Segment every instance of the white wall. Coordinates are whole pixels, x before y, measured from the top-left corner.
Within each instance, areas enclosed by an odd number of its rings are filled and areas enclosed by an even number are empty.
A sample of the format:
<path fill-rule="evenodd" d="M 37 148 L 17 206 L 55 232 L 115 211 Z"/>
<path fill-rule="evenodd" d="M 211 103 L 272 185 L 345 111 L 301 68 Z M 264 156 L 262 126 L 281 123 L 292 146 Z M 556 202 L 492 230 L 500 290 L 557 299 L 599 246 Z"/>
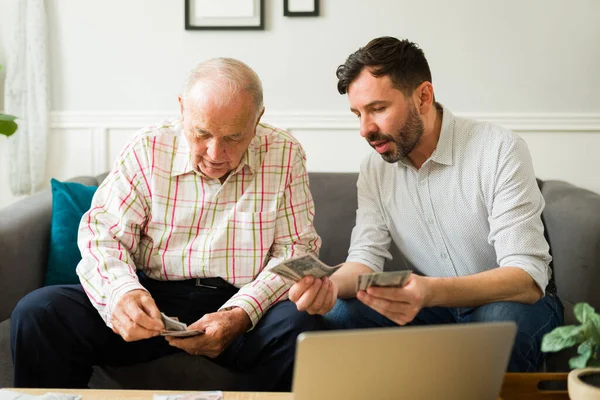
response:
<path fill-rule="evenodd" d="M 136 128 L 177 113 L 176 97 L 186 72 L 199 61 L 216 56 L 239 57 L 255 69 L 263 79 L 267 112 L 265 120 L 291 129 L 305 146 L 310 171 L 357 171 L 361 157 L 371 151 L 357 134 L 357 123 L 349 112 L 346 98 L 337 94 L 334 70 L 352 52 L 375 36 L 388 35 L 409 38 L 423 47 L 432 70 L 437 99 L 458 114 L 496 121 L 517 130 L 529 143 L 538 176 L 545 179 L 563 179 L 600 193 L 600 156 L 600 73 L 600 0 L 505 0 L 498 2 L 475 0 L 421 0 L 321 0 L 321 16 L 314 18 L 283 18 L 283 0 L 265 0 L 266 31 L 184 31 L 183 1 L 149 0 L 105 1 L 47 0 L 52 76 L 52 122 L 47 175 L 63 179 L 74 175 L 102 172 Z M 0 208 L 16 200 L 8 191 L 6 138 L 0 137 Z M 0 0 L 0 25 L 10 25 L 5 16 L 9 0 Z M 0 71 L 0 91 L 4 76 Z M 0 64 L 4 56 L 0 47 Z"/>

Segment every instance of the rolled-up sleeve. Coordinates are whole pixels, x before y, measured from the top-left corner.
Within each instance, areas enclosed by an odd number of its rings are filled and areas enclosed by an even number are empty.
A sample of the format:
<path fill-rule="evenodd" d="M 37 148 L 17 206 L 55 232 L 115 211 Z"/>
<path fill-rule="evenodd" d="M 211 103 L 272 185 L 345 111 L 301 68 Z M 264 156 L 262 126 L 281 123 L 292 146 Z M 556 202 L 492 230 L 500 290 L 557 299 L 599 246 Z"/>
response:
<path fill-rule="evenodd" d="M 489 219 L 490 228 L 489 243 L 494 246 L 497 257 L 497 262 L 500 267 L 517 267 L 522 269 L 530 275 L 544 293 L 550 277 L 549 264 L 551 260 L 549 253 L 549 246 L 544 236 L 544 228 L 541 218 L 545 203 L 537 184 L 531 158 L 526 144 L 522 138 L 515 137 L 514 140 L 504 142 L 499 155 L 498 168 L 496 172 L 493 204 Z"/>
<path fill-rule="evenodd" d="M 146 155 L 135 143 L 126 148 L 115 164 L 113 170 L 95 193 L 90 210 L 83 216 L 79 227 L 78 244 L 82 257 L 77 267 L 77 274 L 86 293 L 104 321 L 110 326 L 112 313 L 120 298 L 127 292 L 138 289 L 146 290 L 139 282 L 136 273 L 136 267 L 132 255 L 136 250 L 139 243 L 141 227 L 145 224 L 148 206 L 146 197 L 150 191 L 142 176 L 147 170 L 140 162 Z"/>

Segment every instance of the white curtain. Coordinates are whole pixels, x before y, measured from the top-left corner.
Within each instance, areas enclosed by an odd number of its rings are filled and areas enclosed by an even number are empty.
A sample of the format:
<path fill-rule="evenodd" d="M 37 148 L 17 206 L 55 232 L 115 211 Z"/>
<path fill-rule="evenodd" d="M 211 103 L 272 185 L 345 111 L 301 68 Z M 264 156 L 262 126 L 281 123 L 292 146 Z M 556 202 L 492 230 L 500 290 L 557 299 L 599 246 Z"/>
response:
<path fill-rule="evenodd" d="M 14 0 L 8 9 L 12 14 L 10 19 L 12 27 L 8 36 L 6 60 L 6 74 L 4 103 L 6 112 L 18 117 L 18 131 L 9 138 L 9 167 L 11 192 L 16 195 L 32 194 L 44 183 L 48 130 L 49 92 L 47 40 L 47 20 L 44 0 Z"/>

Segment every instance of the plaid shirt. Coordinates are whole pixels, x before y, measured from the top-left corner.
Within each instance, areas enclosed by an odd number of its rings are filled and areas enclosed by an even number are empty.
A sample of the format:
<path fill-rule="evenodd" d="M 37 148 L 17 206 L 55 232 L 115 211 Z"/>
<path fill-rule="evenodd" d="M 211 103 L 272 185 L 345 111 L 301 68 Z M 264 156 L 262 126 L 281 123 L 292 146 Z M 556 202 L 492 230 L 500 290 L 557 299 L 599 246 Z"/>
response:
<path fill-rule="evenodd" d="M 180 122 L 175 121 L 142 130 L 121 153 L 108 177 L 100 186 L 93 199 L 91 209 L 83 216 L 79 229 L 78 244 L 83 257 L 77 268 L 81 282 L 92 303 L 110 327 L 112 311 L 119 300 L 128 290 L 143 289 L 135 272 L 138 268 L 151 278 L 159 280 L 180 280 L 198 278 L 221 277 L 241 290 L 220 308 L 241 307 L 246 311 L 254 326 L 271 305 L 287 298 L 290 284 L 267 270 L 285 259 L 307 253 L 318 254 L 321 241 L 313 226 L 314 207 L 305 166 L 305 154 L 298 141 L 286 132 L 261 123 L 239 166 L 231 173 L 223 184 L 193 170 L 189 145 L 183 134 Z"/>

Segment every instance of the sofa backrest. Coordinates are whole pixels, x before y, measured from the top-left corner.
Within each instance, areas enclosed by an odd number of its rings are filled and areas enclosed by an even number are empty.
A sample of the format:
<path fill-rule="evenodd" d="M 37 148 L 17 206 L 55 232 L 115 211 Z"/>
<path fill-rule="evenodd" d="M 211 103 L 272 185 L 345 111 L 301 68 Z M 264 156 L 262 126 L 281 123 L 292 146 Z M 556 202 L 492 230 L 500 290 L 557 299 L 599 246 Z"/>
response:
<path fill-rule="evenodd" d="M 543 214 L 545 226 L 553 258 L 555 281 L 559 295 L 565 307 L 565 323 L 576 323 L 571 309 L 575 303 L 585 301 L 600 311 L 600 292 L 597 288 L 600 277 L 600 195 L 561 181 L 538 181 L 546 202 L 546 207 Z M 320 257 L 326 264 L 333 265 L 345 261 L 350 242 L 351 233 L 355 223 L 357 206 L 356 184 L 359 173 L 338 173 L 310 172 L 309 176 L 310 188 L 315 204 L 315 227 L 323 241 Z M 386 264 L 385 270 L 394 270 L 408 265 L 396 247 L 392 245 L 391 253 L 394 259 Z M 106 173 L 97 177 L 98 183 L 105 179 Z"/>
<path fill-rule="evenodd" d="M 347 257 L 352 230 L 356 222 L 357 198 L 357 187 L 358 173 L 320 173 L 314 172 L 309 174 L 310 188 L 315 205 L 315 218 L 314 223 L 317 233 L 321 236 L 322 246 L 319 258 L 331 266 L 345 261 Z M 390 251 L 392 260 L 386 262 L 384 266 L 385 270 L 405 269 L 409 265 L 395 245 L 392 244 Z"/>
<path fill-rule="evenodd" d="M 598 287 L 600 280 L 600 195 L 562 181 L 538 181 L 546 203 L 543 218 L 547 237 L 553 258 L 554 279 L 559 296 L 565 306 L 565 324 L 578 324 L 573 314 L 573 305 L 579 302 L 586 302 L 600 312 L 600 291 Z M 356 220 L 357 199 L 356 192 L 357 173 L 309 173 L 310 185 L 315 203 L 315 226 L 323 241 L 320 257 L 329 265 L 345 261 L 350 241 L 351 232 Z M 386 270 L 400 269 L 407 264 L 396 247 L 392 244 L 391 252 L 394 259 L 385 265 Z"/>
<path fill-rule="evenodd" d="M 544 181 L 542 185 L 542 191 L 546 204 L 543 214 L 549 243 L 553 259 L 555 281 L 559 296 L 565 308 L 565 324 L 579 324 L 573 316 L 573 305 L 579 302 L 586 302 L 600 312 L 600 291 L 598 287 L 600 283 L 600 195 L 590 191 L 562 181 Z"/>
<path fill-rule="evenodd" d="M 315 216 L 314 223 L 317 233 L 321 236 L 322 246 L 319 257 L 324 262 L 330 265 L 334 265 L 345 261 L 348 253 L 351 233 L 356 221 L 357 199 L 356 185 L 358 174 L 354 173 L 309 173 L 309 183 L 315 206 Z"/>

